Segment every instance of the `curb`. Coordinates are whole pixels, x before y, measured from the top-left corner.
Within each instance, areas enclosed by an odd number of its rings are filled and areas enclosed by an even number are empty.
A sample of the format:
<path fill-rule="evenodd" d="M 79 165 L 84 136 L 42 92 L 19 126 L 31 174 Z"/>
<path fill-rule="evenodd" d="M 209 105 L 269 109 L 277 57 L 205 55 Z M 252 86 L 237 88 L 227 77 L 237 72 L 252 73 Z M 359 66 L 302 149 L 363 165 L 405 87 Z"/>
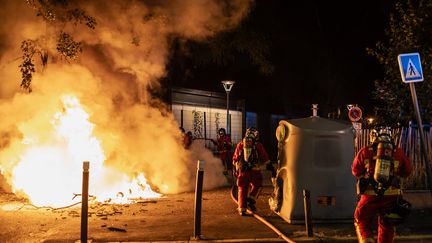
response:
<path fill-rule="evenodd" d="M 294 238 L 292 239 L 296 242 L 357 242 L 357 237 L 353 236 L 349 236 L 329 237 L 322 237 L 316 236 L 311 238 L 304 237 Z M 422 240 L 427 240 L 431 242 L 432 242 L 432 234 L 418 234 L 416 235 L 411 235 L 395 236 L 394 240 L 396 241 L 423 242 Z"/>
<path fill-rule="evenodd" d="M 286 242 L 280 238 L 244 238 L 242 239 L 201 239 L 179 240 L 166 240 L 144 241 L 87 241 L 90 243 L 137 243 L 190 243 L 213 242 L 229 243 L 240 242 Z M 348 237 L 344 236 L 336 237 L 319 237 L 315 236 L 310 238 L 305 237 L 293 238 L 293 241 L 298 242 L 357 242 L 357 237 Z M 416 235 L 396 236 L 394 241 L 422 242 L 425 240 L 432 242 L 432 234 L 424 234 L 420 235 Z M 80 242 L 79 240 L 74 243 Z"/>
<path fill-rule="evenodd" d="M 220 242 L 225 243 L 246 242 L 284 242 L 286 241 L 280 238 L 250 238 L 248 239 L 199 239 L 183 240 L 185 241 L 180 240 L 168 241 L 170 240 L 164 241 L 165 240 L 157 241 L 110 241 L 106 242 L 98 241 L 90 241 L 88 242 L 95 243 L 146 243 L 190 243 L 211 242 Z M 74 242 L 77 243 L 81 241 L 79 241 Z"/>

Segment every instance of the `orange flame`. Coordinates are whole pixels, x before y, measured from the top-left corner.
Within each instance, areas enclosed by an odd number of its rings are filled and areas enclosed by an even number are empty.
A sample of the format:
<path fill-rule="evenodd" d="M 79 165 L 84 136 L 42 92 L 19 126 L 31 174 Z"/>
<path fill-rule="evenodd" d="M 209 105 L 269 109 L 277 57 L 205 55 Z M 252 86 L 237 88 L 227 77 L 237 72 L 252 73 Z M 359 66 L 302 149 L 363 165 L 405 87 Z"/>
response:
<path fill-rule="evenodd" d="M 51 206 L 55 207 L 68 205 L 73 203 L 74 194 L 80 194 L 82 185 L 82 161 L 90 161 L 90 194 L 95 197 L 97 201 L 108 201 L 118 203 L 127 203 L 129 198 L 149 198 L 160 197 L 160 194 L 153 192 L 147 183 L 143 174 L 139 174 L 136 178 L 131 178 L 115 170 L 104 165 L 105 156 L 99 140 L 92 135 L 94 126 L 89 120 L 89 116 L 83 108 L 77 98 L 72 95 L 65 95 L 61 98 L 62 104 L 62 109 L 53 115 L 50 121 L 53 129 L 49 133 L 48 138 L 41 141 L 36 137 L 26 137 L 22 140 L 28 147 L 20 157 L 20 161 L 13 171 L 12 185 L 15 191 L 24 193 L 35 206 Z"/>

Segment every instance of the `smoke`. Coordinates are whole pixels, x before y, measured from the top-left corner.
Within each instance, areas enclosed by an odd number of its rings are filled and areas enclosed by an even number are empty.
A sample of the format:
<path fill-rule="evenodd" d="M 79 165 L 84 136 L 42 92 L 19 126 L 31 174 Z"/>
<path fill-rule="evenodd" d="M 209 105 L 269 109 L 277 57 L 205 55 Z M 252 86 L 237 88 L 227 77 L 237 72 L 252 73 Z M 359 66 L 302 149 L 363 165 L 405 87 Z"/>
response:
<path fill-rule="evenodd" d="M 71 1 L 71 7 L 79 7 L 95 18 L 97 25 L 95 29 L 91 29 L 82 24 L 68 24 L 64 26 L 57 23 L 45 23 L 25 1 L 13 1 L 1 0 L 0 18 L 1 20 L 0 35 L 0 134 L 2 138 L 0 145 L 0 164 L 1 172 L 8 182 L 12 183 L 13 172 L 29 145 L 41 143 L 48 140 L 49 132 L 53 130 L 50 120 L 61 108 L 60 96 L 71 95 L 77 97 L 89 116 L 89 120 L 94 126 L 93 135 L 100 141 L 104 154 L 104 164 L 131 177 L 143 173 L 148 181 L 164 193 L 177 193 L 194 189 L 197 160 L 205 160 L 206 164 L 204 188 L 208 189 L 224 185 L 226 181 L 222 174 L 222 166 L 220 160 L 216 158 L 201 144 L 195 143 L 190 150 L 183 149 L 178 125 L 165 104 L 150 95 L 149 89 L 156 90 L 162 88 L 158 81 L 167 74 L 165 68 L 172 38 L 204 39 L 224 30 L 235 28 L 248 13 L 251 1 L 240 0 L 222 1 L 218 0 L 131 1 Z M 20 44 L 25 39 L 37 40 L 40 45 L 46 49 L 49 55 L 48 65 L 42 66 L 38 56 L 34 57 L 37 71 L 32 82 L 32 93 L 22 92 L 19 86 L 21 78 L 18 66 L 21 60 Z M 60 27 L 66 32 L 72 34 L 76 40 L 82 43 L 83 51 L 77 60 L 70 62 L 56 55 L 55 40 Z"/>

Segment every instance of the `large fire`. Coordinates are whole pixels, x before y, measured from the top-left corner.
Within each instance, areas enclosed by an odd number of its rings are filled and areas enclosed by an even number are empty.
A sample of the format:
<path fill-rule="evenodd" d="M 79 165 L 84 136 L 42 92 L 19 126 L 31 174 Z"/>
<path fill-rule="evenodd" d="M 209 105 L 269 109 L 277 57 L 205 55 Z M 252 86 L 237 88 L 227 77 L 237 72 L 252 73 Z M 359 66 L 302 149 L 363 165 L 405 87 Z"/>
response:
<path fill-rule="evenodd" d="M 107 201 L 121 203 L 127 202 L 131 198 L 140 198 L 159 197 L 160 194 L 153 192 L 141 172 L 136 178 L 130 178 L 104 165 L 105 156 L 98 139 L 92 135 L 94 125 L 89 120 L 89 116 L 82 107 L 78 99 L 71 95 L 64 95 L 61 99 L 61 106 L 58 112 L 52 115 L 50 122 L 53 129 L 48 134 L 42 133 L 49 138 L 43 138 L 45 142 L 41 143 L 39 137 L 24 137 L 23 141 L 27 148 L 21 156 L 18 165 L 14 170 L 12 178 L 14 189 L 27 195 L 33 204 L 41 206 L 59 206 L 71 204 L 75 194 L 80 194 L 82 177 L 82 161 L 90 161 L 91 166 L 90 175 L 90 181 L 96 185 L 115 178 L 117 182 L 108 186 L 96 188 L 90 188 L 90 193 L 98 201 Z"/>
<path fill-rule="evenodd" d="M 102 0 L 85 1 L 77 0 L 54 4 L 59 1 L 5 1 L 0 9 L 1 26 L 0 35 L 0 189 L 14 192 L 25 196 L 36 206 L 65 206 L 81 201 L 83 162 L 90 161 L 90 179 L 89 192 L 94 200 L 124 203 L 133 198 L 160 197 L 149 186 L 164 194 L 190 191 L 194 189 L 197 160 L 206 160 L 206 174 L 203 187 L 209 189 L 226 184 L 226 178 L 221 176 L 223 168 L 219 159 L 197 141 L 186 151 L 182 145 L 179 125 L 167 105 L 147 91 L 163 91 L 159 80 L 165 77 L 171 45 L 177 38 L 180 44 L 189 39 L 200 41 L 218 32 L 235 28 L 248 13 L 252 2 L 243 0 L 222 1 L 215 0 L 197 1 L 192 0 L 172 1 L 142 1 L 130 0 L 106 2 Z M 96 19 L 96 28 L 88 28 L 81 18 L 70 20 L 68 13 L 85 13 Z M 33 72 L 30 94 L 20 89 L 21 74 L 26 78 Z M 74 60 L 65 59 L 64 54 L 70 52 L 69 47 L 78 45 L 81 51 Z M 23 48 L 22 42 L 34 43 L 34 48 Z M 22 66 L 23 62 L 28 63 L 30 58 L 34 65 Z M 66 33 L 75 39 L 64 38 Z M 63 40 L 62 44 L 56 43 L 59 39 Z"/>

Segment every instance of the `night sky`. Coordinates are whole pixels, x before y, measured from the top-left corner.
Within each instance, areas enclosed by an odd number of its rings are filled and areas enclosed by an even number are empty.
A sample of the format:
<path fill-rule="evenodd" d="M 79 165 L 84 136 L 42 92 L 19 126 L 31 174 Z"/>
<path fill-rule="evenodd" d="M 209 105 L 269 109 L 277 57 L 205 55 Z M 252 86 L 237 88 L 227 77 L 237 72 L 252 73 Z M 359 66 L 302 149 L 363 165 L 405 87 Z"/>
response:
<path fill-rule="evenodd" d="M 309 115 L 311 103 L 317 103 L 325 114 L 340 107 L 346 110 L 346 104 L 357 104 L 367 113 L 372 113 L 373 102 L 372 97 L 373 81 L 383 76 L 383 68 L 375 58 L 366 53 L 366 47 L 374 47 L 377 41 L 385 41 L 384 30 L 387 26 L 389 13 L 392 7 L 392 2 L 383 0 L 353 1 L 321 1 L 315 0 L 297 1 L 275 0 L 259 0 L 255 3 L 248 20 L 255 31 L 266 38 L 271 52 L 269 60 L 275 68 L 273 74 L 267 75 L 260 74 L 256 65 L 252 64 L 248 57 L 242 54 L 236 55 L 235 61 L 223 66 L 209 65 L 201 67 L 191 67 L 193 75 L 181 81 L 174 81 L 173 85 L 185 87 L 224 92 L 220 81 L 227 79 L 236 81 L 231 93 L 233 97 L 246 100 L 247 109 L 252 110 L 291 115 L 300 115 L 305 109 Z"/>

